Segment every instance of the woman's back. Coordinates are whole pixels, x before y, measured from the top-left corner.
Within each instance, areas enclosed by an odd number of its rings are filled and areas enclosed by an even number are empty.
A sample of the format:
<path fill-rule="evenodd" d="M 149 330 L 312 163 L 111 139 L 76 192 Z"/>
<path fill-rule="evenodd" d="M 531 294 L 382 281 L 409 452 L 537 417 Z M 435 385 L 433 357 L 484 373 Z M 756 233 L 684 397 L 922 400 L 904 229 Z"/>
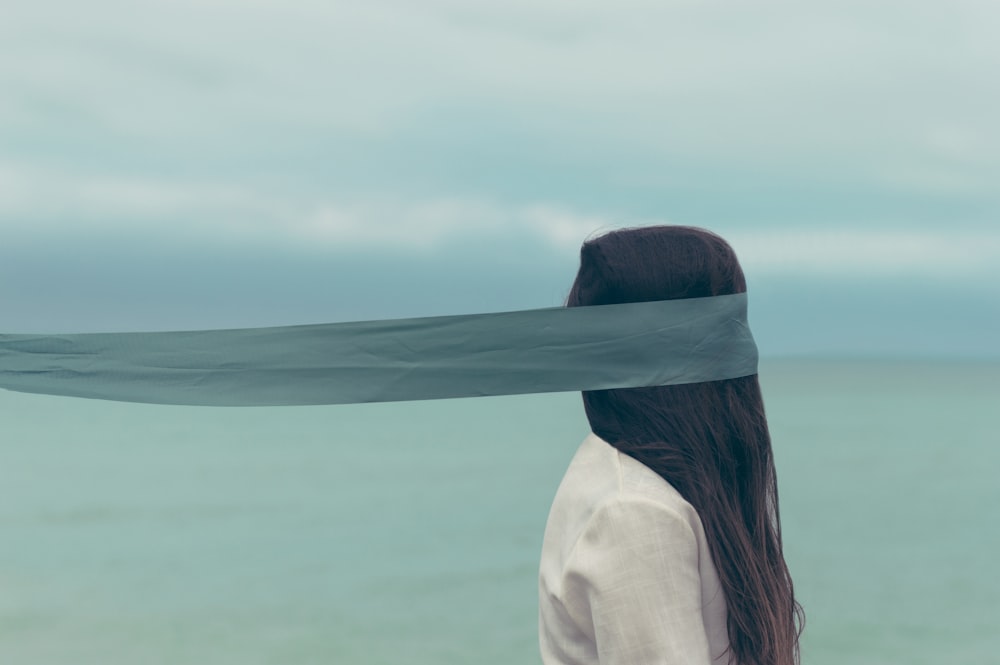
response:
<path fill-rule="evenodd" d="M 802 616 L 783 555 L 776 478 L 770 438 L 758 377 L 754 375 L 696 383 L 585 391 L 581 394 L 591 433 L 567 473 L 552 508 L 542 553 L 540 639 L 545 663 L 653 663 L 682 665 L 732 661 L 741 665 L 797 665 Z M 721 237 L 701 229 L 673 225 L 616 230 L 583 243 L 580 267 L 566 303 L 570 307 L 719 296 L 746 292 L 746 281 L 733 249 Z"/>
<path fill-rule="evenodd" d="M 666 663 L 703 664 L 728 662 L 725 600 L 697 512 L 675 489 L 648 467 L 622 453 L 592 432 L 582 442 L 558 489 L 547 522 L 540 564 L 540 644 L 543 662 L 549 665 L 628 663 Z"/>

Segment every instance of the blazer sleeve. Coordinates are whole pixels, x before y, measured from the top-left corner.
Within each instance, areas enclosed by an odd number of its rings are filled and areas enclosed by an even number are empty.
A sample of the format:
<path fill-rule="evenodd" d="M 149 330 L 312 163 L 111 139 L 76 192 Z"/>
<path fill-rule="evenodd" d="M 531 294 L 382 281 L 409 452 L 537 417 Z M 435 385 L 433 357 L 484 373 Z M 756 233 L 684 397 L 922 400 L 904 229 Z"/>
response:
<path fill-rule="evenodd" d="M 711 658 L 702 613 L 698 544 L 691 524 L 676 510 L 643 497 L 618 496 L 595 510 L 566 562 L 563 579 L 567 609 L 580 627 L 593 636 L 599 662 L 603 665 L 709 665 Z"/>

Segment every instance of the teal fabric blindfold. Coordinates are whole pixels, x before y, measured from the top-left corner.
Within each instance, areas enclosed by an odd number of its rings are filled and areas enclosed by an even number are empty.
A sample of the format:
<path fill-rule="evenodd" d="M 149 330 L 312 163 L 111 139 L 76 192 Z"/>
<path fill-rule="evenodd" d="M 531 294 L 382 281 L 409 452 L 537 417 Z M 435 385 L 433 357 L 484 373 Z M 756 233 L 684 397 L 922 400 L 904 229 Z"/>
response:
<path fill-rule="evenodd" d="M 147 403 L 217 406 L 308 405 L 396 401 L 623 388 L 694 383 L 742 377 L 757 373 L 758 351 L 746 321 L 746 293 L 714 297 L 566 308 L 558 307 L 495 313 L 243 329 L 170 332 L 0 335 L 0 388 L 24 392 Z"/>

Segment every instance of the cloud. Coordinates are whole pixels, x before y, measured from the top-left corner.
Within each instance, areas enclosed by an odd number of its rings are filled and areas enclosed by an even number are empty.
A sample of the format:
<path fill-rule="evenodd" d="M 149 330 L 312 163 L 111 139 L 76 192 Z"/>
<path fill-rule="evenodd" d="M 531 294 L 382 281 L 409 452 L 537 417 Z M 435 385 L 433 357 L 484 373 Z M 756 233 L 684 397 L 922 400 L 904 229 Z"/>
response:
<path fill-rule="evenodd" d="M 212 238 L 235 238 L 244 243 L 277 243 L 313 247 L 319 245 L 341 250 L 383 248 L 429 251 L 466 240 L 485 241 L 492 237 L 523 235 L 560 250 L 578 247 L 583 238 L 597 230 L 612 227 L 605 217 L 577 213 L 561 206 L 545 203 L 507 207 L 486 201 L 457 197 L 410 201 L 338 201 L 264 194 L 252 189 L 227 184 L 195 183 L 134 177 L 89 176 L 25 165 L 0 162 L 0 226 L 9 237 L 62 234 L 112 235 L 124 231 L 190 236 L 211 242 Z"/>
<path fill-rule="evenodd" d="M 158 0 L 134 4 L 41 0 L 8 8 L 0 25 L 0 226 L 7 239 L 133 233 L 187 239 L 207 245 L 236 242 L 341 251 L 443 252 L 458 246 L 488 253 L 491 241 L 519 237 L 567 256 L 590 234 L 622 226 L 668 222 L 714 224 L 735 245 L 748 269 L 760 274 L 986 276 L 999 258 L 995 225 L 1000 158 L 1000 88 L 992 84 L 1000 57 L 992 27 L 1000 18 L 1000 4 L 969 0 L 936 4 L 766 1 L 750 3 L 630 0 L 612 5 L 594 0 L 513 0 L 501 4 L 460 1 Z"/>
<path fill-rule="evenodd" d="M 640 154 L 670 154 L 751 167 L 802 168 L 804 162 L 819 174 L 849 162 L 856 176 L 878 180 L 901 163 L 919 171 L 968 177 L 969 166 L 950 157 L 967 150 L 970 135 L 989 155 L 991 173 L 996 174 L 1000 137 L 994 118 L 1000 110 L 1000 91 L 990 83 L 1000 61 L 991 27 L 1000 19 L 1000 5 L 969 0 L 912 9 L 912 3 L 798 3 L 776 0 L 743 4 L 633 1 L 615 4 L 545 0 L 490 4 L 449 0 L 352 2 L 203 0 L 198 2 L 148 2 L 131 6 L 96 0 L 84 8 L 70 2 L 21 3 L 6 12 L 0 36 L 0 87 L 7 92 L 0 114 L 12 131 L 39 133 L 61 122 L 136 143 L 137 148 L 169 151 L 176 142 L 214 152 L 245 152 L 310 136 L 393 139 L 418 133 L 443 111 L 455 108 L 496 115 L 568 144 L 582 140 Z M 920 188 L 926 178 L 895 180 Z"/>
<path fill-rule="evenodd" d="M 90 233 L 123 228 L 143 228 L 153 231 L 175 231 L 185 223 L 211 228 L 216 222 L 222 228 L 242 219 L 249 225 L 262 218 L 281 219 L 280 203 L 241 186 L 158 179 L 140 176 L 82 173 L 22 163 L 0 162 L 0 227 L 11 233 L 28 234 L 53 230 L 69 231 L 83 222 Z"/>
<path fill-rule="evenodd" d="M 781 275 L 817 275 L 848 280 L 859 277 L 896 275 L 954 279 L 991 275 L 996 265 L 1000 264 L 1000 230 L 912 230 L 857 227 L 844 229 L 788 229 L 725 233 L 749 273 Z"/>
<path fill-rule="evenodd" d="M 671 222 L 616 214 L 582 211 L 554 202 L 540 201 L 525 205 L 502 204 L 489 200 L 458 196 L 411 200 L 332 200 L 274 195 L 235 185 L 98 176 L 91 177 L 0 162 L 0 226 L 8 237 L 115 237 L 126 230 L 155 237 L 164 233 L 212 246 L 218 243 L 284 247 L 338 252 L 379 251 L 433 252 L 473 246 L 487 252 L 491 242 L 522 239 L 563 255 L 574 254 L 588 237 L 616 228 Z M 1000 261 L 1000 229 L 953 226 L 936 229 L 908 229 L 870 223 L 810 228 L 775 226 L 752 229 L 722 226 L 714 228 L 732 243 L 747 270 L 757 275 L 820 275 L 833 278 L 866 275 L 919 275 L 937 278 L 989 274 Z"/>
<path fill-rule="evenodd" d="M 610 221 L 604 217 L 581 214 L 550 204 L 538 204 L 521 207 L 502 207 L 482 201 L 453 198 L 390 206 L 374 203 L 346 206 L 325 205 L 289 228 L 294 235 L 307 238 L 311 242 L 329 242 L 337 246 L 390 247 L 403 247 L 415 250 L 429 250 L 466 241 L 485 242 L 500 237 L 528 237 L 559 251 L 576 250 L 587 236 L 602 228 L 611 228 Z"/>

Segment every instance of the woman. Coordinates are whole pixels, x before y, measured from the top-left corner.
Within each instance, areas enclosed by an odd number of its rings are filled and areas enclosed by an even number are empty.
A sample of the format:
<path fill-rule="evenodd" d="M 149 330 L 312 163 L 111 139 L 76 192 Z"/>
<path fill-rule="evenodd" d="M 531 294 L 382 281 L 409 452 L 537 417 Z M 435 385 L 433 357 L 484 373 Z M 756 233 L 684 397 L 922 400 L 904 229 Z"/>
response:
<path fill-rule="evenodd" d="M 775 472 L 759 382 L 755 376 L 695 384 L 582 392 L 591 431 L 575 455 L 554 498 L 545 532 L 540 569 L 540 646 L 545 664 L 792 665 L 797 662 L 802 615 L 783 556 Z M 581 264 L 566 305 L 577 306 L 702 297 L 744 292 L 745 280 L 732 248 L 721 238 L 700 228 L 660 226 L 618 230 L 583 243 Z"/>

